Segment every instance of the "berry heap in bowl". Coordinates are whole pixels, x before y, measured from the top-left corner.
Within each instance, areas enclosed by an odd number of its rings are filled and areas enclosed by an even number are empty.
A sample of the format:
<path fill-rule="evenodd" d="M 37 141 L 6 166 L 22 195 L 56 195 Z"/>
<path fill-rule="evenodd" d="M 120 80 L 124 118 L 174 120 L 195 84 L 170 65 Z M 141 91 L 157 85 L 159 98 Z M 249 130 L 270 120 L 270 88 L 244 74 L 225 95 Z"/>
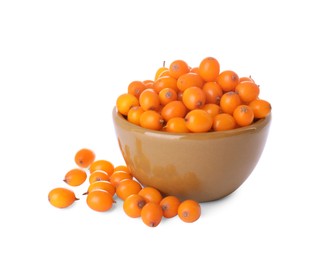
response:
<path fill-rule="evenodd" d="M 116 134 L 121 151 L 127 165 L 132 171 L 134 176 L 144 185 L 155 187 L 163 193 L 177 196 L 181 198 L 191 198 L 201 202 L 219 199 L 228 195 L 237 189 L 244 182 L 254 169 L 263 151 L 267 138 L 271 120 L 271 104 L 265 99 L 261 98 L 259 85 L 250 76 L 240 76 L 232 70 L 221 70 L 219 61 L 213 57 L 206 57 L 195 66 L 190 66 L 185 60 L 175 60 L 167 67 L 157 68 L 156 74 L 153 79 L 132 81 L 118 97 L 113 112 L 113 120 Z"/>

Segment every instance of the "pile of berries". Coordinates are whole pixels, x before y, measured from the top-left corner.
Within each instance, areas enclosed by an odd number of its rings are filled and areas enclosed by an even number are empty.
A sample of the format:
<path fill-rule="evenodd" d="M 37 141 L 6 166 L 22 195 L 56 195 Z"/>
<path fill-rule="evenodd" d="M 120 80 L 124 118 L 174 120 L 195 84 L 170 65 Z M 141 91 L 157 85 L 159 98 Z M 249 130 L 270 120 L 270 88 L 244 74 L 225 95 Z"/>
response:
<path fill-rule="evenodd" d="M 136 218 L 141 218 L 144 223 L 150 227 L 155 227 L 160 224 L 163 218 L 171 218 L 177 216 L 183 221 L 189 223 L 198 220 L 201 214 L 201 208 L 199 203 L 193 200 L 186 200 L 182 201 L 175 196 L 169 195 L 164 197 L 158 189 L 151 187 L 143 187 L 133 176 L 128 167 L 124 165 L 114 166 L 110 161 L 104 160 L 96 160 L 94 152 L 89 149 L 84 148 L 75 153 L 75 163 L 79 166 L 67 172 L 63 181 L 71 187 L 81 186 L 88 178 L 89 184 L 88 189 L 82 194 L 86 196 L 86 202 L 90 209 L 99 212 L 106 212 L 116 205 L 117 200 L 122 201 L 124 211 L 129 217 Z M 58 208 L 67 208 L 75 202 L 79 200 L 72 189 L 63 187 L 58 187 L 51 190 L 48 195 L 48 199 L 50 204 Z"/>
<path fill-rule="evenodd" d="M 174 60 L 169 67 L 162 67 L 157 69 L 154 80 L 135 80 L 129 83 L 128 87 L 126 92 L 119 95 L 116 101 L 116 107 L 119 113 L 123 115 L 128 121 L 139 126 L 153 130 L 158 130 L 176 133 L 199 133 L 213 131 L 220 131 L 229 130 L 250 125 L 254 122 L 269 115 L 271 111 L 271 106 L 269 102 L 259 98 L 260 88 L 251 77 L 239 77 L 237 73 L 231 70 L 220 71 L 220 65 L 217 59 L 213 57 L 207 57 L 201 60 L 197 67 L 190 67 L 185 60 Z"/>

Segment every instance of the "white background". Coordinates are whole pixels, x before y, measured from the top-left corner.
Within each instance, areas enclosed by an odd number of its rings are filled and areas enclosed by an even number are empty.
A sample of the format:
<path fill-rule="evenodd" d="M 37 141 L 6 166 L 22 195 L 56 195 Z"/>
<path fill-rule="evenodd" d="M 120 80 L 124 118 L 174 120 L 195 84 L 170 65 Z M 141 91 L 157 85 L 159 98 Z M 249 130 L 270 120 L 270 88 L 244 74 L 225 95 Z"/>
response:
<path fill-rule="evenodd" d="M 319 1 L 167 1 L 69 1 L 25 1 L 5 0 L 0 2 L 0 209 L 0 259 L 109 259 L 116 256 L 126 259 L 241 259 L 323 259 L 324 224 L 323 201 L 323 109 L 323 13 Z M 110 212 L 100 213 L 89 210 L 82 195 L 88 184 L 73 190 L 82 198 L 70 208 L 63 210 L 52 207 L 47 200 L 49 190 L 58 186 L 68 187 L 61 181 L 66 172 L 75 166 L 73 159 L 76 151 L 84 146 L 93 149 L 98 158 L 107 159 L 117 165 L 124 163 L 118 148 L 111 118 L 111 112 L 117 96 L 125 91 L 130 81 L 151 79 L 164 60 L 167 64 L 176 59 L 184 59 L 193 67 L 205 56 L 214 56 L 220 61 L 221 70 L 232 69 L 242 76 L 251 75 L 261 87 L 261 96 L 271 102 L 273 109 L 273 120 L 266 146 L 258 165 L 245 183 L 234 193 L 223 200 L 202 204 L 202 217 L 196 222 L 188 225 L 177 218 L 164 221 L 156 228 L 148 228 L 138 219 L 131 219 L 124 214 L 120 200 Z"/>

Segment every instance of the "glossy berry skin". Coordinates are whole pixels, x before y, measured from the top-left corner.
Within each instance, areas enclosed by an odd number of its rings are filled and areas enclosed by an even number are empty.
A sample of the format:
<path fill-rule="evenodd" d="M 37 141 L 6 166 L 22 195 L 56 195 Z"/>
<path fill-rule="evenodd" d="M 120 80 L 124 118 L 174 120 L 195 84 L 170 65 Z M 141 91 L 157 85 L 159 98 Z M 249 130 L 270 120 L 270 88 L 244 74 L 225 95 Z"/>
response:
<path fill-rule="evenodd" d="M 75 193 L 71 190 L 65 188 L 59 187 L 51 190 L 48 195 L 48 199 L 51 205 L 58 208 L 66 208 L 73 204 L 79 198 L 76 198 Z"/>
<path fill-rule="evenodd" d="M 109 210 L 113 205 L 114 201 L 112 194 L 104 190 L 95 190 L 88 193 L 86 201 L 88 205 L 92 210 L 100 212 L 104 212 Z"/>
<path fill-rule="evenodd" d="M 95 159 L 95 154 L 92 150 L 85 148 L 81 148 L 75 155 L 75 159 L 74 157 L 75 162 L 79 167 L 84 168 L 88 168 L 90 165 Z"/>
<path fill-rule="evenodd" d="M 77 168 L 73 169 L 72 169 L 66 173 L 66 174 L 63 181 L 65 182 L 71 186 L 79 186 L 84 183 L 87 178 L 87 174 L 85 170 Z"/>
<path fill-rule="evenodd" d="M 201 208 L 199 203 L 193 200 L 187 199 L 189 200 L 182 201 L 178 208 L 178 215 L 181 220 L 187 223 L 191 223 L 196 221 L 200 218 L 201 212 Z"/>

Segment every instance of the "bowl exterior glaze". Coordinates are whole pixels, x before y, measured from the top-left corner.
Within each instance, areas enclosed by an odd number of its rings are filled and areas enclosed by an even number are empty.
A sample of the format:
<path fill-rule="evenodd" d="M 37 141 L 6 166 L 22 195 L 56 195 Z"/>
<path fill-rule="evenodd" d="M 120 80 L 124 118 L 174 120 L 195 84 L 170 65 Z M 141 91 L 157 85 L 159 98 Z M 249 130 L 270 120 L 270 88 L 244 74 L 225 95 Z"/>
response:
<path fill-rule="evenodd" d="M 149 130 L 130 123 L 114 108 L 112 113 L 114 126 L 120 149 L 126 163 L 131 170 L 135 178 L 139 180 L 144 186 L 151 186 L 157 188 L 165 195 L 174 195 L 182 199 L 193 199 L 199 202 L 213 201 L 224 197 L 230 194 L 240 187 L 252 172 L 258 162 L 266 143 L 271 121 L 271 115 L 249 126 L 227 131 L 220 132 L 177 134 Z"/>

